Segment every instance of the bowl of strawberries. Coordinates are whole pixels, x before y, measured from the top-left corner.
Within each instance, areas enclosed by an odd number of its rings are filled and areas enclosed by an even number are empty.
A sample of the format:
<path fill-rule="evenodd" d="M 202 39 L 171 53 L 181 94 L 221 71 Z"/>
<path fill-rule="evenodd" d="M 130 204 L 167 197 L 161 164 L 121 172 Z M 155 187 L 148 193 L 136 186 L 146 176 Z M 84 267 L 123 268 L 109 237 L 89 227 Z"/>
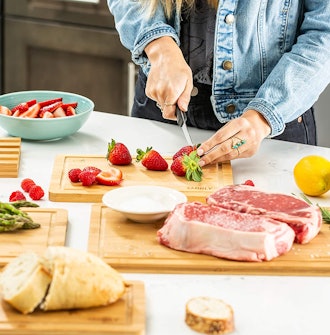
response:
<path fill-rule="evenodd" d="M 51 140 L 63 138 L 71 135 L 75 133 L 83 126 L 90 116 L 94 108 L 94 102 L 87 97 L 77 94 L 68 92 L 56 91 L 40 90 L 38 91 L 28 91 L 16 92 L 0 95 L 0 127 L 4 129 L 9 135 L 18 137 L 29 140 Z"/>

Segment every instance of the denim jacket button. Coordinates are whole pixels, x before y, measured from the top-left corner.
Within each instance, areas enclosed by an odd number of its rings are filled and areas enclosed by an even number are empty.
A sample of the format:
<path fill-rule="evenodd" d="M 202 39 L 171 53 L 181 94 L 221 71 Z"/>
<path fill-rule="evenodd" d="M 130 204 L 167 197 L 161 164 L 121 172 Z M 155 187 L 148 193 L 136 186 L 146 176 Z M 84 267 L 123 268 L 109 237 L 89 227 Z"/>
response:
<path fill-rule="evenodd" d="M 222 64 L 223 69 L 227 70 L 231 70 L 233 67 L 233 63 L 231 61 L 227 60 L 225 60 Z"/>
<path fill-rule="evenodd" d="M 228 104 L 226 107 L 226 112 L 229 114 L 233 114 L 235 112 L 236 108 L 237 107 L 233 104 Z"/>
<path fill-rule="evenodd" d="M 228 24 L 233 24 L 235 20 L 235 16 L 232 14 L 228 14 L 225 18 L 225 22 Z"/>

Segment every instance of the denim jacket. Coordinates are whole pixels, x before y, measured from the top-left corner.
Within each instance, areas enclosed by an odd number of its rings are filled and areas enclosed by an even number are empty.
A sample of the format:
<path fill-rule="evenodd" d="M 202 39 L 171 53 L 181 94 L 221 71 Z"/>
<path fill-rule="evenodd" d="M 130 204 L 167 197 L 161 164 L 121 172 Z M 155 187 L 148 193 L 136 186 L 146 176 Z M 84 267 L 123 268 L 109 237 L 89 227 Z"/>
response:
<path fill-rule="evenodd" d="M 312 106 L 330 81 L 330 0 L 221 0 L 217 10 L 214 46 L 214 61 L 212 93 L 211 99 L 215 113 L 220 122 L 226 122 L 239 116 L 247 109 L 259 110 L 271 126 L 270 138 L 283 132 L 286 123 L 295 119 Z M 147 75 L 151 66 L 144 52 L 145 46 L 153 40 L 166 35 L 171 37 L 180 45 L 180 15 L 176 13 L 169 19 L 165 18 L 162 8 L 159 6 L 154 16 L 149 16 L 142 12 L 140 2 L 135 0 L 108 0 L 108 5 L 114 19 L 122 44 L 131 51 L 133 61 L 142 68 Z"/>

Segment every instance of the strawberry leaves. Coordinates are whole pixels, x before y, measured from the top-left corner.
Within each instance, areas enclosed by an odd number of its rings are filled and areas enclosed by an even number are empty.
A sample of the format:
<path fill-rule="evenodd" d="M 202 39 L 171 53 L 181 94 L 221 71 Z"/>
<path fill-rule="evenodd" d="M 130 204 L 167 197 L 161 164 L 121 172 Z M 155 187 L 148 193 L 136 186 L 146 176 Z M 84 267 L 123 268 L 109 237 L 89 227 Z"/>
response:
<path fill-rule="evenodd" d="M 185 154 L 181 156 L 176 157 L 173 161 L 171 165 L 171 171 L 175 174 L 179 176 L 185 176 L 188 181 L 191 181 L 200 182 L 202 179 L 203 172 L 201 167 L 198 165 L 200 157 L 197 154 L 196 150 L 192 151 L 189 155 Z"/>

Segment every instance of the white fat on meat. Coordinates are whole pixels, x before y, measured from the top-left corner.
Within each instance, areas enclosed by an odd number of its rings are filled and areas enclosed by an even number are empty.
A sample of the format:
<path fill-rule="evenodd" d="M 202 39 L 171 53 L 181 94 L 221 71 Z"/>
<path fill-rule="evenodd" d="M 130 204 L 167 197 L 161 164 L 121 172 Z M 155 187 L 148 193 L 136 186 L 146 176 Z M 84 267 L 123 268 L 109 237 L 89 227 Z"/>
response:
<path fill-rule="evenodd" d="M 199 202 L 190 202 L 177 205 L 167 218 L 162 228 L 157 231 L 157 238 L 160 243 L 168 247 L 178 250 L 196 253 L 211 255 L 222 258 L 241 261 L 267 261 L 285 253 L 291 249 L 295 236 L 294 232 L 288 225 L 267 217 L 259 216 L 227 210 L 217 206 L 203 204 Z"/>
<path fill-rule="evenodd" d="M 297 197 L 285 194 L 265 192 L 257 189 L 253 186 L 245 185 L 231 185 L 219 189 L 207 198 L 207 203 L 211 205 L 216 205 L 231 210 L 244 213 L 248 213 L 269 218 L 286 223 L 295 231 L 295 242 L 303 244 L 310 242 L 319 232 L 322 224 L 322 217 L 320 209 L 316 206 L 310 205 Z"/>

